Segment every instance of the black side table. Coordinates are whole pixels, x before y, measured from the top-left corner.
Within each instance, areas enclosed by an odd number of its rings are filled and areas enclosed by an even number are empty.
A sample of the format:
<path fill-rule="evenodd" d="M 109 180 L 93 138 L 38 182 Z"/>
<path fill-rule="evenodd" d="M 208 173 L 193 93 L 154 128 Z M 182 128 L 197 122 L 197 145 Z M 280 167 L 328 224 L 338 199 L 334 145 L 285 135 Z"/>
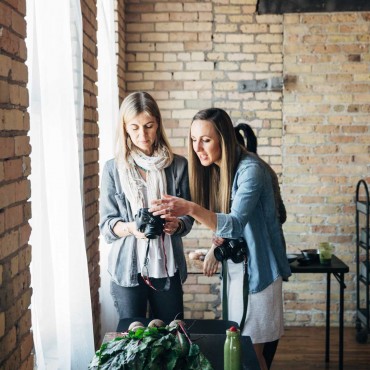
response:
<path fill-rule="evenodd" d="M 325 359 L 326 363 L 330 361 L 330 311 L 331 289 L 331 273 L 335 277 L 339 284 L 340 290 L 339 326 L 339 370 L 343 370 L 343 334 L 344 330 L 343 326 L 344 316 L 344 290 L 346 286 L 344 282 L 344 274 L 349 272 L 349 267 L 337 257 L 333 254 L 332 258 L 331 265 L 321 265 L 319 262 L 304 266 L 299 265 L 297 261 L 292 262 L 290 265 L 292 273 L 327 273 L 327 286 L 326 309 L 326 336 Z"/>

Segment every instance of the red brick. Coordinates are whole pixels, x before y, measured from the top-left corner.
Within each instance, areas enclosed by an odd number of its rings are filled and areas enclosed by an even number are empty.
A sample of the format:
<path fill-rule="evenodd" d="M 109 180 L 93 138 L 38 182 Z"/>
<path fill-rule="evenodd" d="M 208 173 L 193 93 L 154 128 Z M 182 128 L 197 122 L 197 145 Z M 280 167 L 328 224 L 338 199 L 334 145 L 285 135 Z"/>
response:
<path fill-rule="evenodd" d="M 12 14 L 12 10 L 5 2 L 1 2 L 0 5 L 0 25 L 2 25 L 7 28 L 8 28 L 11 26 Z"/>
<path fill-rule="evenodd" d="M 2 349 L 3 353 L 9 354 L 10 353 L 15 349 L 16 345 L 16 328 L 13 326 L 4 336 L 0 338 L 0 346 Z M 13 368 L 16 369 L 16 367 Z"/>
<path fill-rule="evenodd" d="M 0 188 L 0 208 L 4 208 L 9 205 L 15 202 L 16 198 L 16 193 L 14 187 L 14 183 L 10 183 L 12 184 L 2 185 Z"/>
<path fill-rule="evenodd" d="M 28 199 L 29 197 L 30 199 L 30 180 L 21 180 L 23 181 L 16 182 L 15 185 L 15 196 L 16 201 L 23 201 Z"/>
<path fill-rule="evenodd" d="M 28 357 L 25 360 L 21 365 L 22 366 L 18 369 L 21 370 L 34 370 L 35 366 L 34 359 L 34 355 L 33 353 L 29 353 Z"/>
<path fill-rule="evenodd" d="M 5 209 L 1 209 L 3 210 L 0 210 L 0 236 L 5 230 Z M 1 282 L 0 284 L 1 286 Z"/>
<path fill-rule="evenodd" d="M 29 224 L 28 223 L 20 227 L 20 235 L 19 242 L 20 246 L 23 246 L 27 244 L 28 243 L 31 232 L 31 228 Z"/>
<path fill-rule="evenodd" d="M 2 31 L 2 35 L 0 38 L 0 49 L 2 49 L 7 52 L 7 53 L 17 55 L 15 56 L 20 56 L 20 39 L 14 34 L 10 32 L 7 29 L 3 28 Z"/>
<path fill-rule="evenodd" d="M 10 180 L 14 180 L 19 178 L 22 177 L 23 173 L 22 159 L 18 158 L 17 159 L 9 160 L 4 161 L 4 167 L 5 179 L 6 181 Z"/>
<path fill-rule="evenodd" d="M 5 228 L 8 230 L 16 226 L 21 224 L 23 221 L 23 207 L 22 205 L 18 205 L 10 208 L 6 208 L 4 212 L 5 216 Z"/>
<path fill-rule="evenodd" d="M 15 142 L 13 137 L 0 137 L 0 157 L 1 159 L 10 158 L 14 156 L 15 154 Z"/>
<path fill-rule="evenodd" d="M 26 245 L 19 253 L 19 261 L 18 259 L 19 266 L 19 270 L 21 271 L 26 270 L 29 266 L 31 262 L 31 250 L 32 250 L 30 245 Z"/>
<path fill-rule="evenodd" d="M 16 252 L 16 251 L 18 247 L 18 232 L 14 231 L 12 232 L 6 233 L 2 236 L 0 236 L 0 243 L 2 247 L 0 250 L 0 260 Z"/>
<path fill-rule="evenodd" d="M 11 24 L 12 30 L 13 30 L 19 35 L 24 38 L 25 38 L 27 33 L 26 30 L 26 22 L 23 16 L 22 15 L 15 12 L 12 12 L 12 20 L 11 18 L 12 26 Z"/>

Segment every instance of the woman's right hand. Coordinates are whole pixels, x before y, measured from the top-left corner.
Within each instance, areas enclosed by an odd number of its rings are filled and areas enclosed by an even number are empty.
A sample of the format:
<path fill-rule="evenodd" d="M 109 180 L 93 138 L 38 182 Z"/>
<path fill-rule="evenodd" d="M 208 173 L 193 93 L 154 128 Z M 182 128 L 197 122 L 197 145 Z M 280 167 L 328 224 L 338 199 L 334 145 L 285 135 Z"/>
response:
<path fill-rule="evenodd" d="M 128 229 L 129 233 L 135 237 L 137 239 L 147 239 L 144 233 L 143 233 L 138 230 L 137 229 L 136 222 L 130 222 L 132 223 L 128 223 Z"/>
<path fill-rule="evenodd" d="M 141 232 L 136 229 L 136 223 L 134 222 L 124 222 L 121 221 L 117 222 L 113 229 L 114 233 L 120 237 L 125 237 L 131 235 L 135 236 L 138 239 L 146 239 L 145 234 Z"/>
<path fill-rule="evenodd" d="M 130 233 L 138 239 L 147 239 L 144 233 L 141 232 L 135 229 Z"/>
<path fill-rule="evenodd" d="M 189 208 L 190 202 L 182 198 L 177 197 L 168 195 L 163 195 L 161 199 L 156 200 L 152 200 L 151 205 L 149 212 L 152 212 L 154 216 L 160 216 L 163 218 L 170 216 L 175 217 L 179 217 L 184 216 L 189 214 Z"/>
<path fill-rule="evenodd" d="M 214 275 L 218 270 L 219 260 L 218 262 L 214 255 L 214 250 L 216 247 L 216 245 L 212 244 L 212 246 L 205 257 L 203 264 L 203 274 L 209 277 Z"/>

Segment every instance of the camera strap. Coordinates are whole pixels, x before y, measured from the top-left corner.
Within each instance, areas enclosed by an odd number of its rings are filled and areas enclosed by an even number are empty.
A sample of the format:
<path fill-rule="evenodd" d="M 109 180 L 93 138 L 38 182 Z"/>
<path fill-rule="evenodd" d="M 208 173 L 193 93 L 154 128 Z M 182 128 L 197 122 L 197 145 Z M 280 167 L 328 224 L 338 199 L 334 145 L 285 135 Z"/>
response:
<path fill-rule="evenodd" d="M 222 310 L 222 316 L 223 320 L 228 320 L 228 308 L 227 289 L 227 277 L 228 273 L 227 260 L 224 259 L 222 262 Z"/>
<path fill-rule="evenodd" d="M 165 268 L 167 276 L 166 278 L 166 282 L 163 288 L 155 288 L 150 280 L 149 270 L 148 265 L 149 261 L 148 254 L 149 256 L 150 239 L 148 239 L 146 253 L 143 267 L 142 268 L 141 275 L 145 283 L 151 288 L 157 291 L 168 291 L 170 287 L 170 278 L 168 273 L 167 264 L 167 257 L 164 245 L 164 238 L 165 234 L 163 232 L 161 236 L 162 243 L 158 243 L 162 245 L 164 256 L 165 264 Z"/>
<path fill-rule="evenodd" d="M 239 325 L 240 331 L 241 333 L 243 329 L 245 322 L 248 304 L 249 288 L 249 283 L 247 265 L 247 260 L 248 259 L 244 258 L 243 265 L 243 272 L 244 270 L 243 277 L 243 313 L 241 321 Z M 227 277 L 228 273 L 227 260 L 222 260 L 222 281 L 223 285 L 222 294 L 222 314 L 223 320 L 228 320 L 228 309 L 227 286 Z"/>
<path fill-rule="evenodd" d="M 247 260 L 248 259 L 244 258 L 243 265 L 244 274 L 243 283 L 243 315 L 239 326 L 240 326 L 241 333 L 243 329 L 245 324 L 246 317 L 248 305 L 249 289 L 249 284 L 248 271 Z"/>

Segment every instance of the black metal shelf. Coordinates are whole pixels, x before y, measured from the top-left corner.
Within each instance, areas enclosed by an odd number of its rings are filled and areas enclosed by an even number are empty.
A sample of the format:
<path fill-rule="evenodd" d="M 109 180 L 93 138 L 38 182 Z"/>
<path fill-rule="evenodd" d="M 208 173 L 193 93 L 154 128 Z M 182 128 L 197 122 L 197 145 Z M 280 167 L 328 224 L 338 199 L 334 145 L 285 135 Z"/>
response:
<path fill-rule="evenodd" d="M 366 343 L 370 332 L 370 232 L 370 203 L 368 186 L 364 180 L 360 180 L 357 185 L 356 190 L 356 276 L 357 284 L 356 288 L 357 296 L 357 312 L 356 325 L 357 333 L 356 338 L 359 343 Z M 360 290 L 360 284 L 364 284 L 365 289 Z"/>
<path fill-rule="evenodd" d="M 363 213 L 365 214 L 369 212 L 370 205 L 368 204 L 367 203 L 367 202 L 362 200 L 358 200 L 356 203 L 356 207 L 358 211 Z"/>
<path fill-rule="evenodd" d="M 359 308 L 357 312 L 358 317 L 360 318 L 362 322 L 366 322 L 368 319 L 367 312 L 366 308 Z"/>
<path fill-rule="evenodd" d="M 368 283 L 368 278 L 367 280 L 364 276 L 360 275 L 362 276 L 359 276 L 358 281 L 359 281 L 365 284 L 366 285 L 370 285 L 369 281 Z"/>

